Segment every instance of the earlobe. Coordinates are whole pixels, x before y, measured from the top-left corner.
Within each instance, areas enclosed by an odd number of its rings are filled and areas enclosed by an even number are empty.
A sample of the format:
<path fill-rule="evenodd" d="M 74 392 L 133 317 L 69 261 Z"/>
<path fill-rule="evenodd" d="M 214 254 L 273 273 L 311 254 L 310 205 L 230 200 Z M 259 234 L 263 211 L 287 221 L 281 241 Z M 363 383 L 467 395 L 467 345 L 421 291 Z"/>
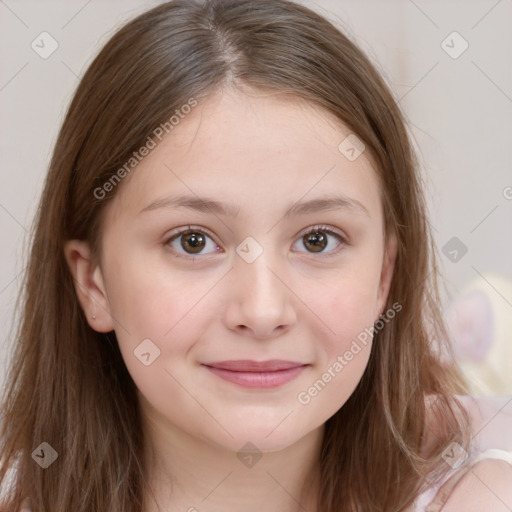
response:
<path fill-rule="evenodd" d="M 101 269 L 93 260 L 91 256 L 91 250 L 87 242 L 80 240 L 68 240 L 64 246 L 64 254 L 73 279 L 75 290 L 79 301 L 89 324 L 93 329 L 99 332 L 111 332 L 114 328 L 108 298 Z"/>
<path fill-rule="evenodd" d="M 384 313 L 384 308 L 390 291 L 397 253 L 398 246 L 397 243 L 397 239 L 395 233 L 390 233 L 388 237 L 384 253 L 379 286 L 378 297 L 378 315 L 375 321 Z"/>

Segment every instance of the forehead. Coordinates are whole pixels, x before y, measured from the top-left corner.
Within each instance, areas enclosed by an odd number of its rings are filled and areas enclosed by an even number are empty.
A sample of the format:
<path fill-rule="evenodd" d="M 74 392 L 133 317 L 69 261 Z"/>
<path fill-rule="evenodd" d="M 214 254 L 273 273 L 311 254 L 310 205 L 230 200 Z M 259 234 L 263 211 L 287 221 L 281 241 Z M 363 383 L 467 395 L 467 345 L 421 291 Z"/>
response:
<path fill-rule="evenodd" d="M 224 202 L 240 204 L 240 217 L 251 209 L 270 209 L 275 204 L 277 213 L 281 206 L 300 199 L 313 199 L 318 196 L 338 192 L 364 203 L 374 220 L 380 219 L 380 192 L 373 160 L 367 150 L 354 160 L 349 160 L 339 147 L 355 136 L 333 114 L 299 98 L 279 93 L 257 92 L 248 94 L 230 90 L 221 92 L 200 101 L 194 109 L 180 118 L 179 122 L 131 172 L 121 183 L 114 199 L 109 206 L 111 216 L 136 215 L 151 202 L 168 194 L 192 195 L 214 197 Z"/>

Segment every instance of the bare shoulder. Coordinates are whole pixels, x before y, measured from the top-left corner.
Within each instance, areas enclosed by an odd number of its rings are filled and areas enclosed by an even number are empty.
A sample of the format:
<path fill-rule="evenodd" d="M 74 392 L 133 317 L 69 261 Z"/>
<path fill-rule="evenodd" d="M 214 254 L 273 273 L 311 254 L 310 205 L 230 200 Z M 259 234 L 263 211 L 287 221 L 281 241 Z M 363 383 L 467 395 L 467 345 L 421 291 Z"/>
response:
<path fill-rule="evenodd" d="M 467 512 L 480 512 L 484 510 L 491 510 L 495 512 L 510 512 L 512 508 L 512 465 L 504 460 L 490 459 L 484 459 L 473 466 L 461 479 L 455 487 L 441 512 L 459 512 L 463 510 Z"/>

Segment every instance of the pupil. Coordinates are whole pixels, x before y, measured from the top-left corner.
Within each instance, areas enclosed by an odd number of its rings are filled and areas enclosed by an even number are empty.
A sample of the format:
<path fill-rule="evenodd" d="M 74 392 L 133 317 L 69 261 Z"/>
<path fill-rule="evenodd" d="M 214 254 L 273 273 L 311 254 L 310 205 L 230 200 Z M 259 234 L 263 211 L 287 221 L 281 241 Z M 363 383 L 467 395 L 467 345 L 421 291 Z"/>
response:
<path fill-rule="evenodd" d="M 203 249 L 204 243 L 204 238 L 201 234 L 195 233 L 191 233 L 187 235 L 184 235 L 186 242 L 182 242 L 182 246 L 184 250 L 192 248 L 195 253 L 199 252 Z"/>
<path fill-rule="evenodd" d="M 313 243 L 311 247 L 314 252 L 319 252 L 325 248 L 326 246 L 326 237 L 324 234 L 320 233 L 316 233 L 310 234 L 308 237 L 307 244 Z"/>

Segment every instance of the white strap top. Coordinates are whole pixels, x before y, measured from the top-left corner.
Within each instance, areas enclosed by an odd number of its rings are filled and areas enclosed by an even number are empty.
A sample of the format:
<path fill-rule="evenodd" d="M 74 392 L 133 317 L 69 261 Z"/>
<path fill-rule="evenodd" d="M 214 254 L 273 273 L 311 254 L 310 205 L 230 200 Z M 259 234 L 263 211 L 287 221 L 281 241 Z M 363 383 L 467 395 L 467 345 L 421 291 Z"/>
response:
<path fill-rule="evenodd" d="M 512 466 L 512 452 L 495 449 L 489 449 L 457 469 L 451 470 L 445 477 L 442 482 L 420 494 L 414 503 L 414 512 L 436 512 L 440 511 L 447 501 L 460 479 L 475 465 L 479 462 L 486 459 L 497 459 L 506 461 Z"/>
<path fill-rule="evenodd" d="M 488 459 L 495 459 L 502 460 L 512 465 L 512 396 L 496 397 L 482 397 L 458 396 L 470 415 L 472 423 L 472 430 L 473 436 L 471 440 L 470 452 L 466 460 L 461 466 L 450 470 L 445 476 L 442 481 L 426 490 L 418 496 L 413 505 L 414 512 L 439 512 L 448 500 L 456 485 L 468 471 L 480 461 Z"/>

